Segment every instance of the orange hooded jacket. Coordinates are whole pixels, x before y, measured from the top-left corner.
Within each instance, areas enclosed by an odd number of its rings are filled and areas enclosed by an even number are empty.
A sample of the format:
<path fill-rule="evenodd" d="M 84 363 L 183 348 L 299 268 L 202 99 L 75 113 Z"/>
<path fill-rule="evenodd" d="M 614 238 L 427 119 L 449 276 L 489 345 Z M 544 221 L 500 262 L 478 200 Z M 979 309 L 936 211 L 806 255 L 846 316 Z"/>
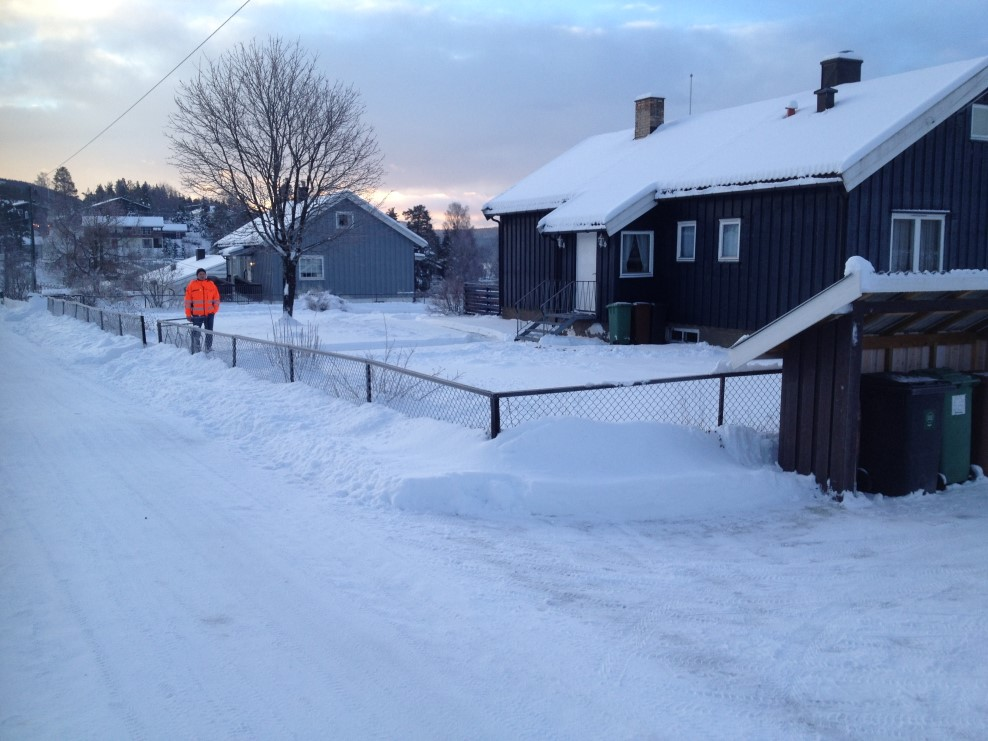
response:
<path fill-rule="evenodd" d="M 219 292 L 215 284 L 209 279 L 200 279 L 196 278 L 188 284 L 185 294 L 185 312 L 187 317 L 208 315 L 217 313 L 219 308 L 220 300 Z"/>

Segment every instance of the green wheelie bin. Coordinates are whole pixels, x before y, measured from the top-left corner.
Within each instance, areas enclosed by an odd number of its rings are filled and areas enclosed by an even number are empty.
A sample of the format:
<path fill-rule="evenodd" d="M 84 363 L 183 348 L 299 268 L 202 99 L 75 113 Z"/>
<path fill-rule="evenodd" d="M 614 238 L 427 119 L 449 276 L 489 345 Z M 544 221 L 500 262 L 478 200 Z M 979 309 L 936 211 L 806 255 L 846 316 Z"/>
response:
<path fill-rule="evenodd" d="M 613 344 L 629 344 L 631 341 L 631 332 L 632 304 L 628 302 L 615 302 L 608 305 L 608 334 L 609 342 Z"/>
<path fill-rule="evenodd" d="M 921 377 L 935 378 L 949 384 L 944 396 L 942 444 L 940 450 L 939 471 L 944 484 L 960 483 L 968 480 L 971 469 L 973 404 L 972 399 L 974 387 L 981 383 L 976 376 L 946 368 L 936 368 L 912 371 L 910 375 Z"/>

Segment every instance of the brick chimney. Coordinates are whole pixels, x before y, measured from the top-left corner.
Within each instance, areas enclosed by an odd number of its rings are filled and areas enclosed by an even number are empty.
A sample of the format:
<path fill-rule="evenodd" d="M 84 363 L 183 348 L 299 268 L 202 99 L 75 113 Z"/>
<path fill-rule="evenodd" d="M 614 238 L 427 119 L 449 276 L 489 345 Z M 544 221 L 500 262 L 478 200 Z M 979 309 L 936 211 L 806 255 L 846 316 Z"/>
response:
<path fill-rule="evenodd" d="M 634 139 L 645 138 L 664 122 L 664 98 L 647 95 L 635 100 L 635 128 Z"/>
<path fill-rule="evenodd" d="M 843 50 L 834 57 L 821 61 L 821 88 L 836 87 L 842 84 L 861 82 L 861 68 L 863 60 L 856 58 L 850 50 Z"/>

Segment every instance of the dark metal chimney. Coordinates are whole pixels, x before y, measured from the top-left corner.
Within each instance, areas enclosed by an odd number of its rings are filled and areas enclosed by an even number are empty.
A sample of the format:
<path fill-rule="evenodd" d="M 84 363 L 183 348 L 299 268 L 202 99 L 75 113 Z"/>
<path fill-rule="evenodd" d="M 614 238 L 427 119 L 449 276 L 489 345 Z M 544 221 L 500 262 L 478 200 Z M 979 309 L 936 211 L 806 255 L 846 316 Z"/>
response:
<path fill-rule="evenodd" d="M 206 252 L 204 248 L 197 248 L 195 253 L 195 257 L 196 261 L 200 261 L 204 259 L 206 255 Z"/>
<path fill-rule="evenodd" d="M 634 139 L 640 139 L 646 137 L 664 122 L 664 98 L 652 96 L 643 96 L 635 100 L 635 128 Z"/>
<path fill-rule="evenodd" d="M 825 87 L 815 91 L 817 98 L 817 112 L 822 112 L 834 107 L 835 103 L 835 95 L 837 91 L 834 87 Z"/>

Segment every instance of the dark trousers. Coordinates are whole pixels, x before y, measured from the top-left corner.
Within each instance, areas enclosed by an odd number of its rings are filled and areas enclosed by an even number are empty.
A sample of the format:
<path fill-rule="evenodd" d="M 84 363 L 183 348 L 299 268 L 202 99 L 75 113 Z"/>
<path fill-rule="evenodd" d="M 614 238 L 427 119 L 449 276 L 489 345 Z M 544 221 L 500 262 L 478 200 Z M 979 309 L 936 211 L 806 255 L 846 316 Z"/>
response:
<path fill-rule="evenodd" d="M 213 335 L 211 334 L 213 327 L 215 314 L 207 314 L 205 315 L 192 315 L 191 320 L 192 324 L 197 328 L 201 327 L 207 330 L 205 338 L 205 351 L 210 352 L 212 348 Z M 191 333 L 191 352 L 194 354 L 200 351 L 200 333 L 197 329 L 193 329 Z"/>

